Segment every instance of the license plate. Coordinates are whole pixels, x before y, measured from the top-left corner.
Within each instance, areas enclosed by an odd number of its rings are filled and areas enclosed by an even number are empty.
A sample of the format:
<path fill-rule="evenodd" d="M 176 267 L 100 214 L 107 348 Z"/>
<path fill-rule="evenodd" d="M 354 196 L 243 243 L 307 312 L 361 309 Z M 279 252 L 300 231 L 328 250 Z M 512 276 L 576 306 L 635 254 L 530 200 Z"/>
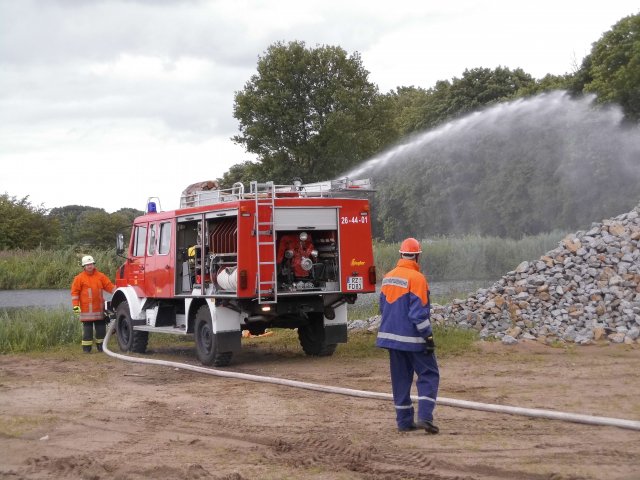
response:
<path fill-rule="evenodd" d="M 347 290 L 362 290 L 363 288 L 363 277 L 347 277 Z"/>

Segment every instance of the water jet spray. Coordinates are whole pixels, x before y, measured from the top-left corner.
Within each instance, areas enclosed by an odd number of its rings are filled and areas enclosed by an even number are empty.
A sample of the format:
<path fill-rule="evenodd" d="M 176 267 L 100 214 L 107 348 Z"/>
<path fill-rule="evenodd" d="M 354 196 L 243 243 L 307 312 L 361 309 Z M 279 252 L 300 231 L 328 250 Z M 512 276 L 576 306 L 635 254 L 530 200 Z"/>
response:
<path fill-rule="evenodd" d="M 559 229 L 586 228 L 592 221 L 627 211 L 639 202 L 640 194 L 640 127 L 624 123 L 622 110 L 616 106 L 597 106 L 593 95 L 573 99 L 567 92 L 556 91 L 489 107 L 413 136 L 409 140 L 375 156 L 344 175 L 351 178 L 370 177 L 379 192 L 374 205 L 377 215 L 376 235 L 391 241 L 399 239 L 386 237 L 383 232 L 406 231 L 423 238 L 436 235 L 465 234 L 491 235 L 516 238 Z"/>

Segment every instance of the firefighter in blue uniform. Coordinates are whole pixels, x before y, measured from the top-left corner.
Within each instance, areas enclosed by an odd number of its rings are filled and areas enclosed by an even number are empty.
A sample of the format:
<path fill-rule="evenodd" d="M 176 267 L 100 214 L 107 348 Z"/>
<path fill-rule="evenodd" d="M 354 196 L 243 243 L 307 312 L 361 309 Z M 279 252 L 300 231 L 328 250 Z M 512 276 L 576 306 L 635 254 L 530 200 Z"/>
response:
<path fill-rule="evenodd" d="M 399 251 L 401 255 L 396 267 L 383 278 L 380 297 L 380 309 L 382 318 L 377 337 L 376 346 L 388 349 L 390 358 L 390 372 L 397 425 L 399 431 L 412 431 L 420 428 L 431 434 L 436 434 L 440 431 L 433 421 L 433 415 L 439 384 L 439 371 L 435 355 L 435 347 L 430 319 L 429 287 L 426 277 L 420 272 L 418 259 L 421 249 L 419 242 L 413 238 L 407 238 L 402 243 Z M 411 399 L 411 389 L 415 372 L 417 377 L 418 409 L 417 421 L 414 421 L 414 410 Z"/>

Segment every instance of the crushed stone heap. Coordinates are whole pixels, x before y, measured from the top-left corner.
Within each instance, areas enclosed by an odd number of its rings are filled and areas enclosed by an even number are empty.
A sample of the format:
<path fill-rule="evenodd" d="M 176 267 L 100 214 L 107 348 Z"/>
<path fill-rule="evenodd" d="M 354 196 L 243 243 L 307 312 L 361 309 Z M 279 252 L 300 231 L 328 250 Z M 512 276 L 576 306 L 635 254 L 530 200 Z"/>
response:
<path fill-rule="evenodd" d="M 640 204 L 633 211 L 592 225 L 588 231 L 568 235 L 561 241 L 559 246 L 532 262 L 523 262 L 488 289 L 480 289 L 467 299 L 457 299 L 445 306 L 433 305 L 432 322 L 478 330 L 481 338 L 497 337 L 504 343 L 517 343 L 519 339 L 537 340 L 549 344 L 557 342 L 574 342 L 578 344 L 589 344 L 599 340 L 629 344 L 638 343 L 640 335 Z"/>

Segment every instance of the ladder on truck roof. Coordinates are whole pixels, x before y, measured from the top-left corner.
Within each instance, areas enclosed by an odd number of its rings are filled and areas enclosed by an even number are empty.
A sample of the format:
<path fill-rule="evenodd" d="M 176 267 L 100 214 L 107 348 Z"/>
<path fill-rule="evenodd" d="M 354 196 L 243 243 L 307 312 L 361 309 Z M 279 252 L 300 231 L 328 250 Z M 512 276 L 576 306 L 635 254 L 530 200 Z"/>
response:
<path fill-rule="evenodd" d="M 276 190 L 273 182 L 259 183 L 253 180 L 250 184 L 250 194 L 254 195 L 255 203 L 254 232 L 256 237 L 257 263 L 256 285 L 259 304 L 272 304 L 277 303 L 276 264 L 276 235 L 274 225 L 275 194 Z"/>

